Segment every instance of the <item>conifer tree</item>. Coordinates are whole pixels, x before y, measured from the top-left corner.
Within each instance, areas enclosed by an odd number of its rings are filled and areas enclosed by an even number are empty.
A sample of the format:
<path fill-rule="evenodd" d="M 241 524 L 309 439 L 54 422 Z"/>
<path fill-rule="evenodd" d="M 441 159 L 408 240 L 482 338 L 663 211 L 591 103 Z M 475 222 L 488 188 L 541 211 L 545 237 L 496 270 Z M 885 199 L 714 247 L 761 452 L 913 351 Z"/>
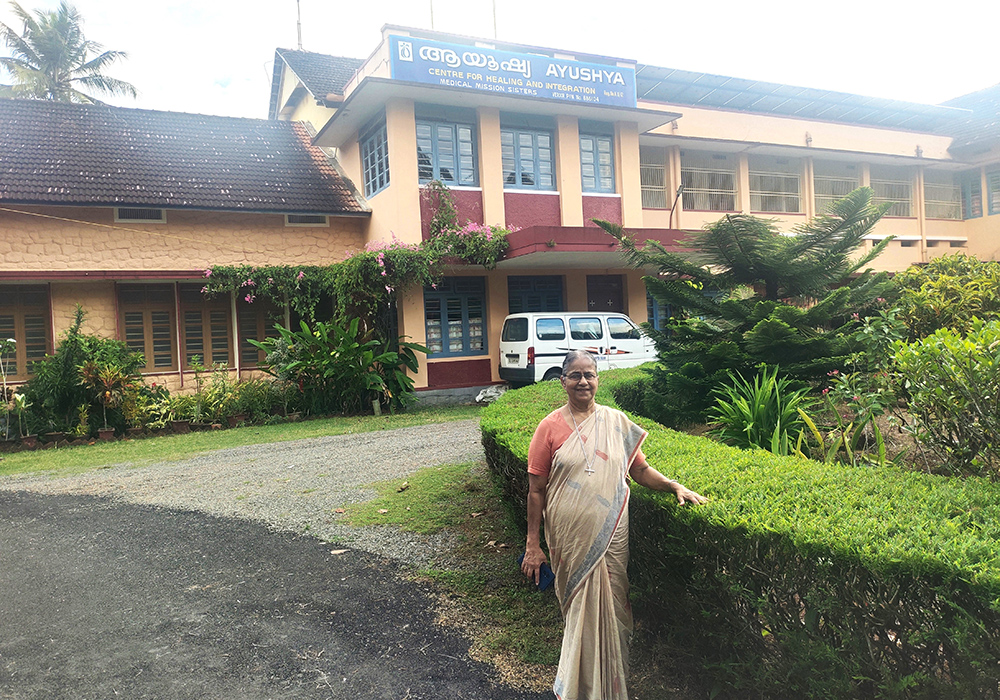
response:
<path fill-rule="evenodd" d="M 885 239 L 861 255 L 854 255 L 890 205 L 872 203 L 872 190 L 860 187 L 788 236 L 779 233 L 775 221 L 744 214 L 729 214 L 682 241 L 683 252 L 671 252 L 653 240 L 640 247 L 620 226 L 603 221 L 595 222 L 617 239 L 630 265 L 653 273 L 643 278 L 652 297 L 672 311 L 667 329 L 646 329 L 657 345 L 660 363 L 651 373 L 646 410 L 666 426 L 701 421 L 711 402 L 711 389 L 728 380 L 730 371 L 748 378 L 762 365 L 778 368 L 779 373 L 804 383 L 825 378 L 827 372 L 843 367 L 851 351 L 850 337 L 856 314 L 863 314 L 892 287 L 886 273 L 873 274 L 867 267 L 891 239 Z"/>

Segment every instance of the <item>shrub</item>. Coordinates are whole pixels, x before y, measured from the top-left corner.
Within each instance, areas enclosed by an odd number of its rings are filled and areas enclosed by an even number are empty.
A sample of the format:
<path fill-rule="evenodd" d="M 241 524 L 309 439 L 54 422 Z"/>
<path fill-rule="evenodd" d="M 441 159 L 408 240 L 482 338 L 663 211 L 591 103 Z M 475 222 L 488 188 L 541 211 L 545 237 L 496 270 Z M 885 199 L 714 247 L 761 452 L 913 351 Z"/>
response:
<path fill-rule="evenodd" d="M 942 328 L 950 328 L 963 333 L 970 329 L 974 318 L 988 320 L 1000 318 L 1000 263 L 993 261 L 981 261 L 971 256 L 960 254 L 936 257 L 925 265 L 911 267 L 894 279 L 901 291 L 897 304 L 900 319 L 906 326 L 910 340 L 923 338 Z"/>
<path fill-rule="evenodd" d="M 643 418 L 634 419 L 650 432 L 643 449 L 652 464 L 712 499 L 706 506 L 680 508 L 673 497 L 634 487 L 630 501 L 631 573 L 638 623 L 657 631 L 670 643 L 681 665 L 691 666 L 716 698 L 998 698 L 1000 690 L 1000 486 L 975 477 L 960 481 L 878 465 L 861 468 L 742 450 L 674 432 Z M 508 393 L 481 413 L 483 440 L 489 464 L 505 488 L 507 501 L 523 523 L 527 449 L 537 422 L 566 399 L 559 386 L 543 383 Z M 602 373 L 598 401 L 607 405 L 635 379 L 631 371 Z"/>
<path fill-rule="evenodd" d="M 366 340 L 356 317 L 344 328 L 333 322 L 328 323 L 318 322 L 311 328 L 303 320 L 297 332 L 278 326 L 279 338 L 250 342 L 267 353 L 265 370 L 282 380 L 296 382 L 302 390 L 304 407 L 310 412 L 316 414 L 339 412 L 348 413 L 368 412 L 373 401 L 385 398 L 388 385 L 384 374 L 392 373 L 392 385 L 396 390 L 394 401 L 406 402 L 405 394 L 412 390 L 394 374 L 411 360 L 387 349 L 379 339 Z M 420 347 L 412 344 L 399 343 L 409 350 Z"/>
<path fill-rule="evenodd" d="M 31 405 L 26 414 L 26 429 L 31 433 L 53 431 L 71 431 L 77 423 L 78 409 L 81 404 L 87 404 L 90 414 L 103 413 L 104 406 L 98 400 L 95 393 L 81 381 L 80 368 L 88 362 L 98 367 L 114 367 L 122 376 L 131 377 L 137 375 L 139 369 L 144 363 L 143 355 L 130 350 L 125 342 L 87 335 L 81 332 L 86 312 L 77 304 L 73 323 L 63 337 L 55 353 L 33 363 L 34 376 L 25 384 L 21 393 Z M 124 431 L 125 419 L 119 406 L 110 407 L 106 423 L 120 431 Z"/>
<path fill-rule="evenodd" d="M 985 322 L 980 319 L 972 319 L 969 333 L 964 337 L 958 332 L 943 327 L 927 338 L 914 343 L 898 345 L 895 360 L 905 380 L 905 387 L 910 397 L 909 409 L 916 421 L 915 430 L 920 440 L 937 451 L 946 461 L 946 465 L 960 473 L 988 473 L 995 476 L 1000 465 L 1000 321 Z"/>
<path fill-rule="evenodd" d="M 711 432 L 725 443 L 745 449 L 756 448 L 767 450 L 776 454 L 787 455 L 792 454 L 805 426 L 798 411 L 808 409 L 812 403 L 806 396 L 808 388 L 793 389 L 791 381 L 785 377 L 777 377 L 777 368 L 763 367 L 752 381 L 730 373 L 730 383 L 714 389 L 713 394 L 716 398 L 716 405 L 709 415 L 711 421 L 718 424 Z"/>

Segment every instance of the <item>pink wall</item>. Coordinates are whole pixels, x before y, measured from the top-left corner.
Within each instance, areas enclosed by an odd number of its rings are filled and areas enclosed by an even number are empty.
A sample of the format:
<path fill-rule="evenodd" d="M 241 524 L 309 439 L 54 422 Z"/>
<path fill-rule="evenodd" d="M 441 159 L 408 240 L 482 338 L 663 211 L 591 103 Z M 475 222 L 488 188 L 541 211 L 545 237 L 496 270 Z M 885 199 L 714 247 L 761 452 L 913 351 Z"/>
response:
<path fill-rule="evenodd" d="M 583 209 L 584 225 L 596 227 L 592 220 L 596 218 L 613 223 L 622 224 L 622 214 L 621 199 L 618 197 L 596 196 L 585 196 L 583 198 Z"/>
<path fill-rule="evenodd" d="M 478 190 L 451 190 L 458 216 L 458 225 L 463 225 L 469 221 L 481 224 L 483 223 L 483 207 L 482 192 Z M 420 205 L 422 238 L 427 239 L 429 235 L 429 227 L 430 221 L 434 214 L 434 202 L 425 195 L 426 190 L 422 190 Z"/>
<path fill-rule="evenodd" d="M 532 194 L 508 191 L 504 193 L 506 225 L 524 228 L 535 226 L 557 226 L 561 224 L 560 205 L 560 198 L 557 193 L 549 194 Z"/>

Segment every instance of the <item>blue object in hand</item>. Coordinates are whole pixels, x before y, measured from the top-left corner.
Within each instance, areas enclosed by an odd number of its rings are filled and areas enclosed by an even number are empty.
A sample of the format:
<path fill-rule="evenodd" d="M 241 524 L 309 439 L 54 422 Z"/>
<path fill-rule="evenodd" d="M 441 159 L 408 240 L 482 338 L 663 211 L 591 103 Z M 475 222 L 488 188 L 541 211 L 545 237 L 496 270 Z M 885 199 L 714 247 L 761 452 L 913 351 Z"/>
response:
<path fill-rule="evenodd" d="M 553 583 L 555 578 L 554 574 L 547 562 L 543 562 L 540 567 L 539 572 L 539 580 L 537 586 L 537 591 L 543 591 L 550 587 Z M 522 564 L 525 554 L 524 552 L 518 558 L 517 562 L 519 566 Z"/>

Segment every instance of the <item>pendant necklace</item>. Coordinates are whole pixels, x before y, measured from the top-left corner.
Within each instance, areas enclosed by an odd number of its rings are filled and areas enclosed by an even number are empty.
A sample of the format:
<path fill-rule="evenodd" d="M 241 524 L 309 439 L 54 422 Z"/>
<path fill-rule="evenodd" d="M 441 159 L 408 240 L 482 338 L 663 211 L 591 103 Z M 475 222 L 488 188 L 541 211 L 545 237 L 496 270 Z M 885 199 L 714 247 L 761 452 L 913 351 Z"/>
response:
<path fill-rule="evenodd" d="M 595 472 L 592 465 L 596 462 L 597 454 L 597 438 L 600 425 L 599 417 L 595 415 L 595 421 L 597 421 L 597 425 L 595 428 L 595 437 L 594 435 L 595 444 L 593 456 L 587 461 L 585 445 L 572 409 L 570 408 L 571 415 L 577 436 L 581 446 L 581 450 L 583 451 L 586 465 L 585 472 L 591 475 Z"/>

